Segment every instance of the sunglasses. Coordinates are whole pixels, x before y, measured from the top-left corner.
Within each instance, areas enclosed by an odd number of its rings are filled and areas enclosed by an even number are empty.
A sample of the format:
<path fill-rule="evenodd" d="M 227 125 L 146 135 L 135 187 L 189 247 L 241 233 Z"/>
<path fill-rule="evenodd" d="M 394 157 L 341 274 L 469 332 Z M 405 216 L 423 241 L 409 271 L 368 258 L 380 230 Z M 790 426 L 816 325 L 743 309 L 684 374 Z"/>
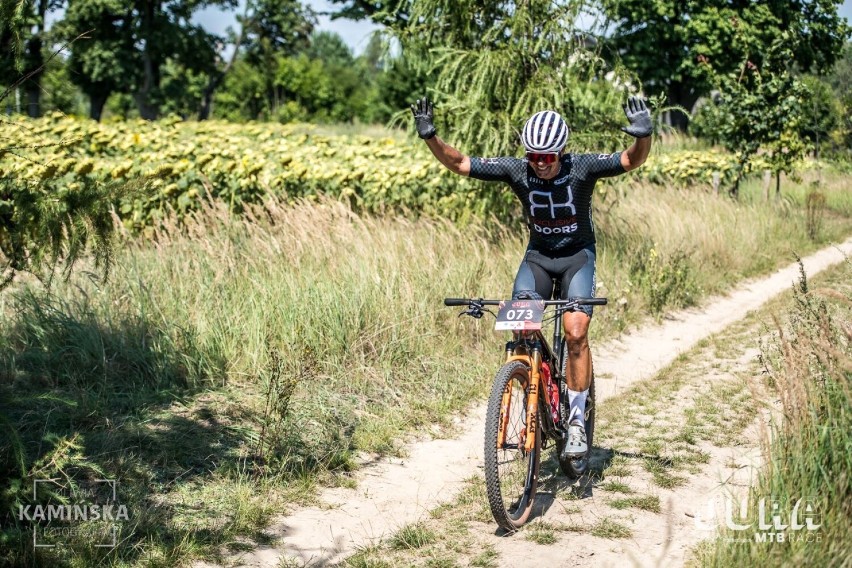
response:
<path fill-rule="evenodd" d="M 541 162 L 545 164 L 551 164 L 557 161 L 558 157 L 558 153 L 543 153 L 527 152 L 526 155 L 527 158 L 530 163 L 537 163 Z"/>

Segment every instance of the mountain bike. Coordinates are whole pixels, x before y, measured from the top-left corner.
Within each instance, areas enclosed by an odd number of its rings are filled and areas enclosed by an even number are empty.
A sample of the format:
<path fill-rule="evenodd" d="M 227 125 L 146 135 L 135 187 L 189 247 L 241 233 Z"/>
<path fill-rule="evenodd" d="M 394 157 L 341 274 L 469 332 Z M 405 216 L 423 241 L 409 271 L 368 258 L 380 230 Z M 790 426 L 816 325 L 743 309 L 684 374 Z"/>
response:
<path fill-rule="evenodd" d="M 467 315 L 480 320 L 486 312 L 496 316 L 495 331 L 512 330 L 513 338 L 505 346 L 506 360 L 496 375 L 488 401 L 485 430 L 484 459 L 487 494 L 493 516 L 498 525 L 509 532 L 514 532 L 527 521 L 532 511 L 537 489 L 541 451 L 552 443 L 556 447 L 561 471 L 572 480 L 580 478 L 587 470 L 593 441 L 595 410 L 594 372 L 584 413 L 588 450 L 584 455 L 573 458 L 560 456 L 566 442 L 562 416 L 568 416 L 568 400 L 565 379 L 568 362 L 568 350 L 562 332 L 562 314 L 583 305 L 606 305 L 607 298 L 570 298 L 566 300 L 546 300 L 528 299 L 498 300 L 447 298 L 443 301 L 446 306 L 467 306 L 458 316 Z M 552 345 L 558 346 L 555 352 L 542 332 L 543 325 L 553 321 Z M 545 308 L 555 306 L 554 312 L 544 318 Z M 485 306 L 500 306 L 496 314 Z"/>

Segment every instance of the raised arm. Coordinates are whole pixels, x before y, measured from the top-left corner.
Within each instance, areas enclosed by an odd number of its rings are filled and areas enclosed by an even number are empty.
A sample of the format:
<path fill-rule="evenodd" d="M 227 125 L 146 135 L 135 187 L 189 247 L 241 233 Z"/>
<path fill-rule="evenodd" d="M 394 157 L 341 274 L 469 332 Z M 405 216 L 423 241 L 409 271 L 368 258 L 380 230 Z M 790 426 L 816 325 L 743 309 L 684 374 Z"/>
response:
<path fill-rule="evenodd" d="M 621 154 L 621 163 L 626 172 L 635 169 L 644 163 L 650 153 L 653 125 L 650 112 L 642 99 L 637 97 L 630 97 L 624 108 L 625 113 L 630 123 L 628 127 L 622 127 L 621 130 L 636 138 L 635 142 Z"/>
<path fill-rule="evenodd" d="M 418 134 L 426 143 L 430 150 L 440 163 L 454 173 L 466 176 L 470 175 L 470 158 L 445 142 L 436 135 L 436 130 L 433 123 L 433 107 L 427 97 L 411 105 L 411 108 Z"/>

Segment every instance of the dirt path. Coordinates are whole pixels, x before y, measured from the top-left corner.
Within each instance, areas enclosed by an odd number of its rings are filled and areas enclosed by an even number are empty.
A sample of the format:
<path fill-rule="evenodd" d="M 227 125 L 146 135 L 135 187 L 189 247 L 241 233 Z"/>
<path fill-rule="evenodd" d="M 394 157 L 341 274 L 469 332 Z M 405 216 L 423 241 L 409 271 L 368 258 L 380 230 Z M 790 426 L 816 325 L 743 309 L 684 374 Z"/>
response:
<path fill-rule="evenodd" d="M 600 410 L 598 434 L 593 464 L 598 475 L 596 481 L 571 486 L 556 472 L 553 460 L 543 463 L 537 518 L 520 533 L 506 539 L 496 532 L 487 512 L 472 510 L 463 518 L 465 530 L 456 535 L 443 535 L 480 556 L 470 557 L 462 550 L 446 551 L 454 557 L 465 557 L 474 565 L 515 566 L 535 548 L 536 562 L 548 561 L 559 567 L 583 560 L 595 566 L 623 565 L 627 561 L 639 566 L 683 565 L 686 551 L 699 541 L 712 535 L 712 524 L 701 522 L 707 500 L 746 489 L 759 463 L 757 413 L 749 407 L 748 375 L 758 373 L 754 343 L 755 323 L 743 325 L 745 315 L 788 288 L 798 277 L 799 266 L 794 263 L 769 277 L 744 283 L 728 296 L 711 300 L 704 308 L 675 313 L 661 325 L 645 327 L 608 344 L 595 346 L 598 400 Z M 384 460 L 360 470 L 356 489 L 335 488 L 324 491 L 320 499 L 329 506 L 302 509 L 275 522 L 268 530 L 279 542 L 230 559 L 231 566 L 327 566 L 374 545 L 412 523 L 449 515 L 440 525 L 450 526 L 454 507 L 437 505 L 462 501 L 480 485 L 484 405 L 471 410 L 458 428 L 467 434 L 458 439 L 422 441 L 411 445 L 408 458 Z M 851 239 L 802 259 L 810 277 L 852 254 Z M 701 341 L 727 328 L 742 328 L 717 341 Z M 666 368 L 663 374 L 631 391 L 633 399 L 619 395 Z M 691 349 L 699 350 L 686 362 L 672 362 Z M 442 535 L 422 529 L 440 541 Z"/>

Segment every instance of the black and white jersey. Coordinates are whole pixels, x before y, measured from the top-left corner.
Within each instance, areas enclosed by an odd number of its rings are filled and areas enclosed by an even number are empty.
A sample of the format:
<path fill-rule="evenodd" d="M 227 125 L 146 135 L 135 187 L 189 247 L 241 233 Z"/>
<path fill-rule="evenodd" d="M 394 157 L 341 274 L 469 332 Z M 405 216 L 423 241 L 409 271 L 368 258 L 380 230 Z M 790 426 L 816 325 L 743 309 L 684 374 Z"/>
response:
<path fill-rule="evenodd" d="M 594 229 L 591 213 L 591 198 L 596 181 L 601 178 L 614 176 L 625 172 L 621 162 L 621 151 L 611 154 L 573 154 L 567 153 L 560 158 L 561 167 L 558 175 L 549 180 L 542 179 L 535 174 L 525 158 L 502 157 L 492 158 L 470 158 L 471 164 L 470 177 L 486 181 L 500 181 L 508 183 L 522 204 L 530 232 L 529 248 L 554 256 L 572 253 L 595 242 Z"/>

